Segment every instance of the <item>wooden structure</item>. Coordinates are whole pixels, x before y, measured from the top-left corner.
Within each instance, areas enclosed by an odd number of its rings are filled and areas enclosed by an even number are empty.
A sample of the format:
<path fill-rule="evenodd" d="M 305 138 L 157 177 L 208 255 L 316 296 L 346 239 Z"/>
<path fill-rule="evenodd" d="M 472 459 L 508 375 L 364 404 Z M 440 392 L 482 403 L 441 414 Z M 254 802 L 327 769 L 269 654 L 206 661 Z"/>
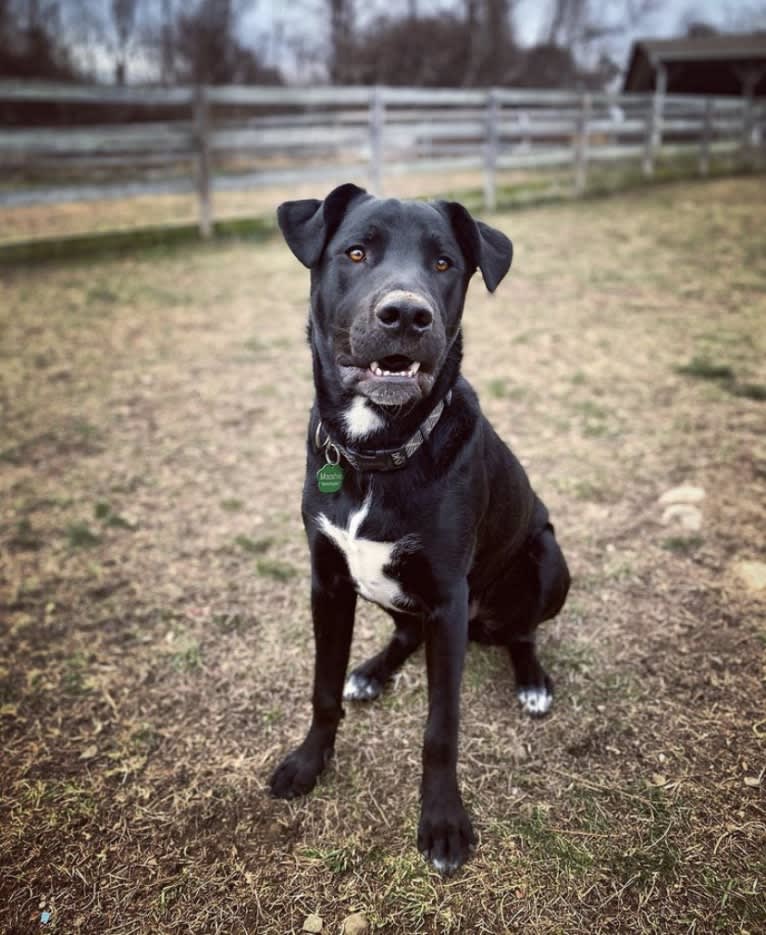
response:
<path fill-rule="evenodd" d="M 722 96 L 766 97 L 766 32 L 757 34 L 721 35 L 665 40 L 641 40 L 634 43 L 623 87 L 623 92 L 686 94 Z"/>
<path fill-rule="evenodd" d="M 644 174 L 652 175 L 654 167 L 654 154 L 662 144 L 665 99 L 667 95 L 704 95 L 720 97 L 739 97 L 742 101 L 742 146 L 747 162 L 753 162 L 761 143 L 760 127 L 754 117 L 754 99 L 766 96 L 766 33 L 718 35 L 661 40 L 651 39 L 637 41 L 633 46 L 623 87 L 625 93 L 652 93 L 654 98 L 643 163 Z M 701 159 L 701 166 L 705 172 L 709 164 L 708 142 L 711 134 L 707 113 L 703 134 L 704 155 Z"/>
<path fill-rule="evenodd" d="M 750 160 L 754 152 L 745 144 L 766 125 L 766 105 L 739 97 L 703 97 L 668 93 L 628 94 L 496 88 L 486 90 L 373 87 L 280 87 L 122 88 L 0 81 L 0 113 L 4 102 L 55 103 L 76 115 L 79 104 L 103 108 L 103 124 L 77 124 L 76 117 L 63 126 L 0 126 L 0 213 L 4 206 L 130 197 L 134 195 L 197 192 L 200 233 L 209 237 L 215 224 L 215 192 L 316 182 L 318 189 L 352 179 L 381 194 L 391 174 L 474 169 L 483 174 L 486 208 L 495 208 L 498 173 L 505 170 L 571 169 L 574 190 L 584 192 L 593 164 L 642 159 L 645 174 L 652 175 L 657 157 L 692 154 L 706 173 L 712 154 L 745 152 Z M 129 106 L 132 122 L 117 123 L 114 114 Z M 44 185 L 24 184 L 31 168 Z M 142 106 L 147 116 L 135 122 Z"/>

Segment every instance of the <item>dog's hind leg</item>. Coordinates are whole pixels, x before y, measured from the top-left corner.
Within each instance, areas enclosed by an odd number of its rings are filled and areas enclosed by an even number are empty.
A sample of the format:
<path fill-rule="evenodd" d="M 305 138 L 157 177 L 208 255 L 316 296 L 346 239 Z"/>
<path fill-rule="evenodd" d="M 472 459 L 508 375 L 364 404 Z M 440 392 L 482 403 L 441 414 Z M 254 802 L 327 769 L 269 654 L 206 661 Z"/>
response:
<path fill-rule="evenodd" d="M 508 648 L 516 682 L 517 697 L 525 712 L 534 717 L 541 717 L 549 712 L 553 699 L 553 683 L 537 658 L 534 635 L 530 635 L 527 639 L 515 640 L 511 641 Z"/>
<path fill-rule="evenodd" d="M 385 685 L 399 669 L 410 655 L 420 646 L 423 640 L 423 630 L 421 617 L 403 613 L 391 612 L 396 629 L 388 645 L 380 652 L 353 670 L 346 680 L 343 694 L 344 700 L 373 700 L 381 694 Z"/>
<path fill-rule="evenodd" d="M 531 716 L 538 717 L 548 714 L 553 700 L 553 684 L 537 658 L 534 633 L 539 624 L 556 616 L 563 605 L 569 588 L 570 578 L 566 562 L 555 538 L 552 526 L 548 524 L 529 544 L 522 561 L 518 563 L 511 578 L 512 585 L 517 591 L 515 609 L 506 632 L 507 644 L 516 681 L 517 695 L 524 711 Z"/>

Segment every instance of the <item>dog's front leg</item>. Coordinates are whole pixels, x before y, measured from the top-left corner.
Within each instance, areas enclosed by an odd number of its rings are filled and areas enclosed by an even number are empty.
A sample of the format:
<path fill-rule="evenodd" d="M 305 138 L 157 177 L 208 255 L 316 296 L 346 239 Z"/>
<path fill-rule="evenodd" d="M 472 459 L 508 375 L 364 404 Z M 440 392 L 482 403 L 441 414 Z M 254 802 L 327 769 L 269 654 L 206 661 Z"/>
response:
<path fill-rule="evenodd" d="M 467 642 L 468 616 L 468 584 L 464 579 L 453 590 L 448 599 L 429 615 L 425 628 L 429 705 L 423 752 L 423 773 L 421 791 L 421 815 L 418 832 L 418 848 L 441 873 L 450 874 L 465 862 L 475 841 L 475 836 L 459 792 L 456 775 L 458 740 L 460 685 Z"/>
<path fill-rule="evenodd" d="M 332 754 L 338 725 L 343 716 L 342 693 L 348 662 L 355 614 L 356 594 L 348 577 L 343 560 L 325 552 L 323 556 L 313 555 L 311 602 L 315 643 L 315 660 L 312 722 L 303 743 L 286 757 L 270 778 L 270 787 L 273 795 L 280 798 L 291 798 L 308 793 L 313 787 Z"/>

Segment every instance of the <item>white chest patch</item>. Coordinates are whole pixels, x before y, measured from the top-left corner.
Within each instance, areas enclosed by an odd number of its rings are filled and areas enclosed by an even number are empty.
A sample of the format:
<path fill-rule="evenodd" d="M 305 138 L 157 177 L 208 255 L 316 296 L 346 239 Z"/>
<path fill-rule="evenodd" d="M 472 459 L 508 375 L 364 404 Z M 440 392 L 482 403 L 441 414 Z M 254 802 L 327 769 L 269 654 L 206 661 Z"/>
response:
<path fill-rule="evenodd" d="M 361 538 L 358 534 L 360 527 L 368 515 L 371 504 L 371 495 L 368 495 L 361 507 L 350 515 L 347 528 L 343 529 L 330 522 L 324 514 L 319 514 L 317 518 L 320 529 L 343 552 L 358 592 L 364 598 L 389 609 L 405 609 L 411 602 L 401 590 L 398 582 L 384 573 L 383 568 L 390 563 L 396 543 L 382 542 Z"/>

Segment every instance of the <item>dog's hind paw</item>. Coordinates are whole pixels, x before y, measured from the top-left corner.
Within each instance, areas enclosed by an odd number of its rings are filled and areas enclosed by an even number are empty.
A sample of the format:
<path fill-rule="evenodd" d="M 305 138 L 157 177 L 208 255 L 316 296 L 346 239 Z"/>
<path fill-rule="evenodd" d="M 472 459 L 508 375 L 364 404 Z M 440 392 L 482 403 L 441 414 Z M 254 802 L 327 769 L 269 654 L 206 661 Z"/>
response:
<path fill-rule="evenodd" d="M 343 695 L 343 699 L 349 701 L 367 701 L 375 699 L 381 694 L 383 687 L 381 683 L 376 679 L 358 672 L 352 672 L 348 677 L 344 686 Z"/>
<path fill-rule="evenodd" d="M 551 707 L 553 700 L 553 695 L 551 690 L 546 686 L 528 686 L 517 690 L 517 697 L 525 713 L 533 717 L 541 717 L 548 713 Z"/>

